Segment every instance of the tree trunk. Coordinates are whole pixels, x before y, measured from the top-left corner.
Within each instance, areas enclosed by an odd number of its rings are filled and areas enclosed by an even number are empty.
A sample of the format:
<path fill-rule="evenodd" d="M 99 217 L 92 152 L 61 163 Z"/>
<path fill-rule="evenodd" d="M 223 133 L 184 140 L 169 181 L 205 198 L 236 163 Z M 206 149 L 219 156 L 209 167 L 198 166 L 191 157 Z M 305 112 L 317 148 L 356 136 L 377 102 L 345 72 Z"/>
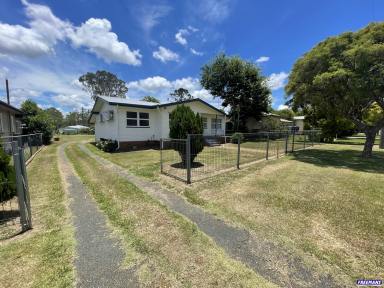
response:
<path fill-rule="evenodd" d="M 366 136 L 366 139 L 363 150 L 362 157 L 367 158 L 372 157 L 372 150 L 374 145 L 376 134 L 376 129 L 368 129 L 364 132 Z"/>

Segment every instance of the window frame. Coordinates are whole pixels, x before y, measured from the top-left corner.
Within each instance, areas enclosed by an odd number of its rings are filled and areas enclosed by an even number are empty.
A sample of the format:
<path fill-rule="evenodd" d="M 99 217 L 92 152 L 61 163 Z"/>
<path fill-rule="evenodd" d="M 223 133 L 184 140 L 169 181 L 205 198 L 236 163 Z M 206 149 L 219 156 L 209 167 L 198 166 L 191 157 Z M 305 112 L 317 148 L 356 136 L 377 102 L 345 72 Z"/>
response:
<path fill-rule="evenodd" d="M 4 127 L 3 124 L 4 126 L 3 121 L 3 112 L 0 112 L 0 133 L 3 133 L 4 131 Z"/>
<path fill-rule="evenodd" d="M 208 128 L 208 118 L 206 117 L 202 117 L 203 127 L 204 130 L 207 130 Z"/>
<path fill-rule="evenodd" d="M 126 111 L 126 127 L 129 128 L 149 128 L 150 126 L 150 114 L 149 112 L 131 111 Z M 128 120 L 132 120 L 136 121 L 136 125 L 128 125 Z M 128 113 L 135 113 L 136 115 L 136 117 L 135 118 L 131 117 L 128 117 Z M 147 125 L 141 125 L 142 121 L 145 121 L 149 124 Z"/>
<path fill-rule="evenodd" d="M 222 130 L 222 118 L 212 118 L 211 121 L 211 130 Z M 220 127 L 218 127 L 218 123 L 220 123 Z"/>

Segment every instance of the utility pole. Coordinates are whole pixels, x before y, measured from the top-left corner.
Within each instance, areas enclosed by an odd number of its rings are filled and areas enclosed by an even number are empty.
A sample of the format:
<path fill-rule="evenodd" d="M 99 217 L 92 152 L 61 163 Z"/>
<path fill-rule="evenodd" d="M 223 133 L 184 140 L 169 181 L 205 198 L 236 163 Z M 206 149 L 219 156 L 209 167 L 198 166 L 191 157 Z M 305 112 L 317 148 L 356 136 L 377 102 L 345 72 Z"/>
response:
<path fill-rule="evenodd" d="M 384 128 L 382 128 L 380 132 L 380 142 L 379 147 L 380 149 L 384 149 Z"/>

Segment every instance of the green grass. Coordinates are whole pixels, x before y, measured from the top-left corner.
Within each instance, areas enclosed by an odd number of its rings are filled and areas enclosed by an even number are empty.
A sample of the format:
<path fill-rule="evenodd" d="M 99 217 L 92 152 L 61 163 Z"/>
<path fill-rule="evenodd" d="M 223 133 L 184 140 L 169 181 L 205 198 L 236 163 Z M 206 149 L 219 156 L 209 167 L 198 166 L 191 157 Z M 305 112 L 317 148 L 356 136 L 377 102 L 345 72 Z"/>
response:
<path fill-rule="evenodd" d="M 122 239 L 127 257 L 126 265 L 136 268 L 136 273 L 141 284 L 147 287 L 213 287 L 274 287 L 270 283 L 242 264 L 230 258 L 209 238 L 199 231 L 196 226 L 179 215 L 170 211 L 135 186 L 101 165 L 82 151 L 75 144 L 67 147 L 66 152 L 82 180 L 86 185 L 101 209 L 108 217 L 110 224 Z"/>
<path fill-rule="evenodd" d="M 349 278 L 351 282 L 358 278 L 365 277 L 384 278 L 384 254 L 384 195 L 383 191 L 384 183 L 384 151 L 375 151 L 373 159 L 364 159 L 360 157 L 362 147 L 342 145 L 324 145 L 312 149 L 297 152 L 293 155 L 238 171 L 227 173 L 185 189 L 184 195 L 192 202 L 203 207 L 220 216 L 249 229 L 271 241 L 275 241 L 289 249 L 319 269 L 330 271 L 342 279 Z"/>
<path fill-rule="evenodd" d="M 339 144 L 356 145 L 364 145 L 366 139 L 365 138 L 351 138 L 348 137 L 344 138 L 340 138 L 335 141 L 334 144 Z M 380 141 L 380 138 L 378 137 L 376 137 L 375 141 L 375 145 L 379 145 Z"/>
<path fill-rule="evenodd" d="M 33 218 L 34 229 L 0 244 L 0 287 L 72 287 L 74 283 L 74 269 L 73 265 L 74 251 L 74 245 L 73 230 L 71 226 L 69 213 L 66 206 L 67 200 L 61 182 L 57 161 L 57 145 L 54 144 L 41 151 L 33 160 L 28 167 L 29 184 Z"/>

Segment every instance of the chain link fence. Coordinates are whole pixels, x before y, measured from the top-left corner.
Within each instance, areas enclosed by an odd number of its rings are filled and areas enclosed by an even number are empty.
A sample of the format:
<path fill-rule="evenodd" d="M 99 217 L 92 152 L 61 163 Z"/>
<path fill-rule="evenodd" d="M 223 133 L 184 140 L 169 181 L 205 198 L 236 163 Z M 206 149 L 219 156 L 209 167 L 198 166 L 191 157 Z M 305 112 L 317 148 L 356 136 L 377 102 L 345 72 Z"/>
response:
<path fill-rule="evenodd" d="M 41 134 L 32 134 L 28 135 L 3 137 L 0 138 L 0 240 L 9 238 L 15 235 L 32 228 L 31 210 L 28 183 L 26 168 L 26 161 L 35 154 L 42 145 L 42 141 Z"/>
<path fill-rule="evenodd" d="M 240 133 L 229 136 L 211 136 L 191 134 L 187 136 L 187 139 L 161 139 L 160 144 L 160 153 L 161 173 L 168 175 L 189 183 L 213 176 L 219 173 L 237 168 L 238 170 L 241 166 L 261 161 L 271 159 L 278 158 L 288 153 L 308 148 L 320 143 L 320 130 L 309 130 L 300 132 L 290 131 L 280 131 L 249 133 Z"/>

